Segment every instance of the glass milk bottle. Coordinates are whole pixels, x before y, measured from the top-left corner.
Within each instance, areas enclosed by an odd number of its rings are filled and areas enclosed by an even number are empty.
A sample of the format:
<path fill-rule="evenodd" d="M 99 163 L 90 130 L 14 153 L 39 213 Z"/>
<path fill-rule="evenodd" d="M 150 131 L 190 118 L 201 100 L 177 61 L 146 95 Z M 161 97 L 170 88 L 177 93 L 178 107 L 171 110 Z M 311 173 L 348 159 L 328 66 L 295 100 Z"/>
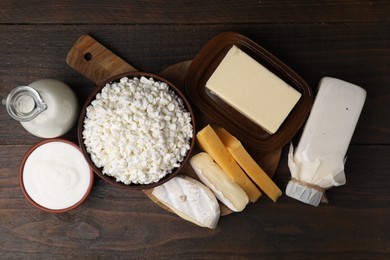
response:
<path fill-rule="evenodd" d="M 9 115 L 16 120 L 20 121 L 22 126 L 29 132 L 37 137 L 46 138 L 53 138 L 61 136 L 70 130 L 77 120 L 79 107 L 76 95 L 68 85 L 60 81 L 52 79 L 40 79 L 26 86 L 17 87 L 11 91 L 3 102 L 6 106 Z"/>

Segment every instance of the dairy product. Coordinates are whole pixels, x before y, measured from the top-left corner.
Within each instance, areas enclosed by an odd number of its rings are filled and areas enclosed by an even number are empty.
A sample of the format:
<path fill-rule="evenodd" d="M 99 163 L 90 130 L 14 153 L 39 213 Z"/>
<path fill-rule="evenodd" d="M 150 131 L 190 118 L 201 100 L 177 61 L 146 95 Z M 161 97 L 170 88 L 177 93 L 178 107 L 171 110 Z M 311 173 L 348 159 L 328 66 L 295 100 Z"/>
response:
<path fill-rule="evenodd" d="M 233 182 L 219 166 L 219 165 L 214 162 L 210 155 L 204 152 L 202 152 L 195 155 L 191 158 L 190 163 L 195 172 L 201 181 L 214 192 L 215 196 L 232 211 L 239 212 L 243 210 L 249 201 L 248 197 L 244 191 L 237 184 Z"/>
<path fill-rule="evenodd" d="M 257 201 L 261 194 L 259 190 L 246 175 L 230 154 L 215 132 L 210 125 L 208 125 L 196 134 L 196 136 L 199 146 L 206 152 L 210 155 L 213 159 L 224 171 L 227 175 L 245 191 L 248 196 L 250 201 L 253 202 Z"/>
<path fill-rule="evenodd" d="M 256 123 L 269 133 L 275 133 L 298 101 L 301 94 L 259 63 L 237 47 L 233 45 L 206 83 L 206 88 L 251 120 Z"/>
<path fill-rule="evenodd" d="M 291 172 L 292 179 L 288 184 L 286 190 L 286 195 L 306 203 L 316 206 L 324 199 L 324 191 L 334 186 L 344 185 L 346 181 L 344 170 L 344 162 L 347 150 L 352 137 L 366 98 L 366 91 L 362 88 L 356 85 L 335 78 L 325 77 L 320 82 L 318 92 L 310 115 L 305 126 L 297 147 L 294 153 L 291 145 L 288 157 L 288 165 Z"/>
<path fill-rule="evenodd" d="M 107 84 L 86 109 L 86 117 L 84 121 L 84 129 L 82 133 L 86 149 L 94 163 L 98 168 L 102 167 L 102 173 L 114 177 L 117 181 L 126 184 L 148 184 L 156 182 L 173 171 L 173 169 L 180 166 L 190 148 L 190 144 L 193 133 L 191 116 L 184 106 L 183 100 L 174 93 L 165 82 L 156 81 L 152 78 L 130 78 L 124 77 L 118 82 Z"/>
<path fill-rule="evenodd" d="M 34 135 L 43 138 L 52 138 L 60 136 L 68 132 L 74 125 L 78 117 L 79 106 L 76 94 L 72 90 L 68 85 L 60 81 L 52 79 L 43 79 L 32 82 L 28 87 L 29 87 L 38 92 L 44 103 L 46 108 L 34 118 L 28 121 L 19 122 L 29 132 Z M 22 113 L 26 114 L 34 110 L 34 102 L 31 96 L 24 95 L 18 104 Z"/>
<path fill-rule="evenodd" d="M 36 203 L 45 208 L 53 210 L 59 210 L 71 207 L 80 202 L 89 191 L 93 176 L 88 164 L 82 154 L 80 150 L 71 144 L 63 141 L 50 141 L 38 146 L 34 149 L 25 161 L 22 171 L 22 175 L 23 187 L 28 196 Z"/>
<path fill-rule="evenodd" d="M 250 155 L 243 146 L 240 141 L 223 128 L 217 127 L 215 131 L 232 156 L 245 172 L 260 189 L 270 198 L 275 202 L 282 194 L 282 192 L 272 180 L 256 162 Z"/>
<path fill-rule="evenodd" d="M 181 175 L 175 177 L 163 184 L 154 188 L 152 193 L 159 201 L 185 220 L 189 221 L 203 227 L 214 229 L 217 225 L 220 215 L 220 209 L 217 200 L 212 191 L 200 182 L 187 176 Z"/>

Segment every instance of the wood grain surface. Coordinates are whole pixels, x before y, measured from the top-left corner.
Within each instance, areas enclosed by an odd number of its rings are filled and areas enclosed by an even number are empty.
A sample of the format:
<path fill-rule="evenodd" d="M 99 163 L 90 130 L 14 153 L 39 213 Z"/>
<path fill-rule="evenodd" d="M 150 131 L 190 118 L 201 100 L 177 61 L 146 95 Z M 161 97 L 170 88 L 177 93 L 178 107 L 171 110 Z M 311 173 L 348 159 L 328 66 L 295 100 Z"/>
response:
<path fill-rule="evenodd" d="M 318 81 L 324 76 L 333 76 L 361 86 L 367 90 L 367 100 L 349 149 L 345 168 L 347 179 L 346 185 L 330 189 L 327 193 L 330 203 L 314 207 L 303 204 L 284 195 L 275 204 L 264 196 L 258 202 L 248 206 L 244 212 L 231 214 L 222 218 L 215 230 L 200 228 L 157 206 L 143 192 L 132 192 L 114 187 L 97 178 L 90 196 L 82 206 L 71 212 L 59 215 L 44 213 L 33 207 L 24 199 L 18 184 L 19 161 L 30 146 L 41 140 L 25 131 L 20 124 L 9 117 L 4 107 L 0 108 L 0 258 L 37 259 L 278 259 L 388 259 L 390 255 L 390 89 L 390 3 L 386 1 L 107 1 L 6 1 L 0 1 L 0 98 L 4 98 L 13 87 L 28 84 L 40 78 L 54 78 L 70 84 L 82 104 L 94 87 L 93 83 L 66 65 L 66 55 L 80 35 L 89 34 L 137 69 L 157 73 L 174 64 L 192 59 L 206 42 L 220 32 L 235 31 L 247 36 L 275 55 L 302 76 L 316 92 Z M 290 178 L 286 157 L 288 147 L 284 147 L 280 162 L 274 176 L 275 182 L 284 190 Z M 76 128 L 63 137 L 76 142 Z M 292 141 L 299 141 L 299 133 Z"/>

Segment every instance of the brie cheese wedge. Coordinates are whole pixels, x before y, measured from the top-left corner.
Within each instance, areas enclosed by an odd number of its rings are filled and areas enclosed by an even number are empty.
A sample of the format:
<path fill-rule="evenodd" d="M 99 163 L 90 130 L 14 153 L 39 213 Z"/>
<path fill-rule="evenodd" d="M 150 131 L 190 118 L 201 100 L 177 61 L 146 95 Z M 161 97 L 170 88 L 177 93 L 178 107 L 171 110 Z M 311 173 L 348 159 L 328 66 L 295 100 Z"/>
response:
<path fill-rule="evenodd" d="M 212 190 L 217 198 L 230 209 L 233 211 L 238 212 L 242 211 L 245 208 L 249 201 L 249 199 L 247 195 L 241 187 L 230 179 L 217 163 L 215 163 L 210 155 L 204 152 L 201 152 L 191 158 L 190 163 L 195 172 L 201 181 Z"/>
<path fill-rule="evenodd" d="M 212 229 L 216 228 L 220 215 L 220 208 L 217 199 L 211 190 L 199 181 L 184 175 L 180 175 L 175 177 L 163 184 L 154 188 L 152 193 L 155 198 L 170 209 L 179 216 L 184 219 L 202 227 L 206 227 Z"/>

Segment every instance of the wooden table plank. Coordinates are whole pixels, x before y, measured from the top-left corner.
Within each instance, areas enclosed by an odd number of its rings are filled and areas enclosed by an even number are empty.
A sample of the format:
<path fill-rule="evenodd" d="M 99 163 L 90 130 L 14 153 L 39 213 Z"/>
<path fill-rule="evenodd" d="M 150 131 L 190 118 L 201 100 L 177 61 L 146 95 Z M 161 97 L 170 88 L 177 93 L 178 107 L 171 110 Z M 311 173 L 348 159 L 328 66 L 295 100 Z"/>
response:
<path fill-rule="evenodd" d="M 260 23 L 266 24 L 273 23 L 320 23 L 325 22 L 329 23 L 342 22 L 352 23 L 371 22 L 389 22 L 390 4 L 387 0 L 377 1 L 312 1 L 308 0 L 300 1 L 243 1 L 208 1 L 204 0 L 198 1 L 130 1 L 132 2 L 114 0 L 108 1 L 79 1 L 75 0 L 63 1 L 34 0 L 32 1 L 1 1 L 0 6 L 0 23 L 19 24 L 139 24 L 228 24 L 237 23 L 241 24 Z"/>

